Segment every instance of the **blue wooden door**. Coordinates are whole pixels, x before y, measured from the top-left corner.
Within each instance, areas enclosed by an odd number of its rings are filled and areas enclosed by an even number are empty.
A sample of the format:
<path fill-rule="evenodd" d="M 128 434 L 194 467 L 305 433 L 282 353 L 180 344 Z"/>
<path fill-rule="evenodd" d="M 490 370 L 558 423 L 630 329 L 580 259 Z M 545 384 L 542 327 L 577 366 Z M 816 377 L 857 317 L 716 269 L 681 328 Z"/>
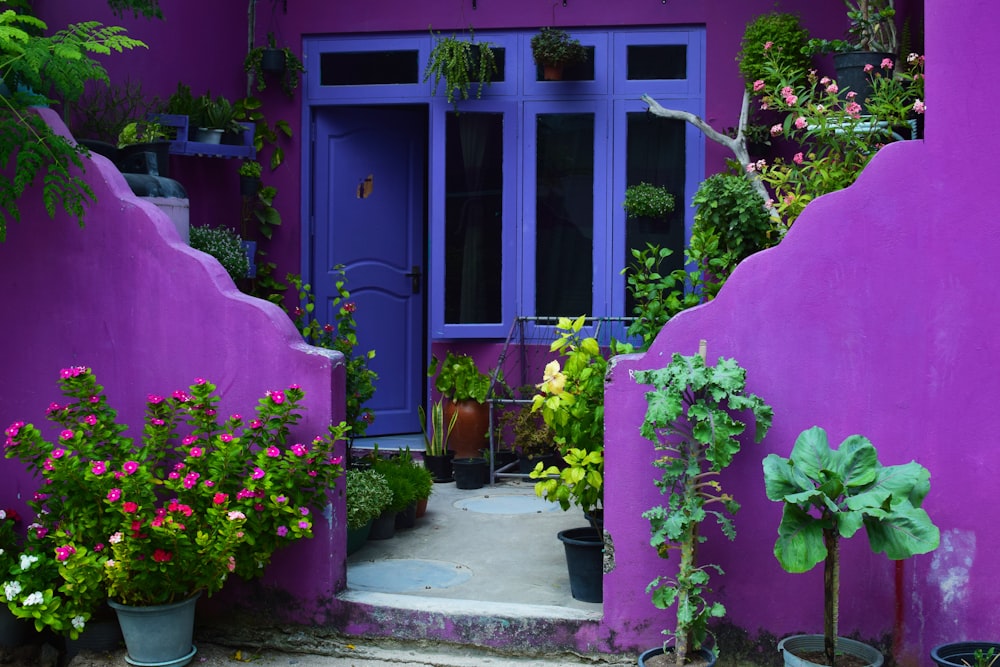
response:
<path fill-rule="evenodd" d="M 367 435 L 402 434 L 420 432 L 417 409 L 423 399 L 425 360 L 425 191 L 427 116 L 424 108 L 365 107 L 331 107 L 318 111 L 315 129 L 315 237 L 312 244 L 313 283 L 320 320 L 332 321 L 336 274 L 331 268 L 344 265 L 350 298 L 355 303 L 359 351 L 374 349 L 377 354 L 371 364 L 379 377 L 373 399 L 368 404 L 377 415 Z"/>

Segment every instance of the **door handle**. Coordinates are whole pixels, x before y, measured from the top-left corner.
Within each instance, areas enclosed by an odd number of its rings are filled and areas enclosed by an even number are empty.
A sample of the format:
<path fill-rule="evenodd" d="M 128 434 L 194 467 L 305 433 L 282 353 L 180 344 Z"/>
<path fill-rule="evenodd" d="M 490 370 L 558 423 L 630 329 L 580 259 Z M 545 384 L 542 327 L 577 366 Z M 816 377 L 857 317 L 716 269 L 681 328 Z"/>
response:
<path fill-rule="evenodd" d="M 407 277 L 411 279 L 411 284 L 412 294 L 418 294 L 421 292 L 422 278 L 422 271 L 420 266 L 414 265 L 411 272 L 404 274 Z"/>

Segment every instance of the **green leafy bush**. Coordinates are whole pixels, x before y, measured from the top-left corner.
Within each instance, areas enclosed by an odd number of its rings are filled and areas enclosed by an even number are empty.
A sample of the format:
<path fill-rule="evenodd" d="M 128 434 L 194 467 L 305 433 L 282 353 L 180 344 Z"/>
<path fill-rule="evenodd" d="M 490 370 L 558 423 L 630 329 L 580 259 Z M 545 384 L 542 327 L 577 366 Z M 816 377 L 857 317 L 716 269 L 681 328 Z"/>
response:
<path fill-rule="evenodd" d="M 347 525 L 350 530 L 360 528 L 380 515 L 392 500 L 392 491 L 384 475 L 376 470 L 372 469 L 348 469 L 346 473 L 346 491 Z"/>
<path fill-rule="evenodd" d="M 804 73 L 811 67 L 811 60 L 806 50 L 809 35 L 807 30 L 802 27 L 798 16 L 793 14 L 774 12 L 758 16 L 746 26 L 741 42 L 741 49 L 737 56 L 740 72 L 748 90 L 753 90 L 754 81 L 763 80 L 770 87 L 776 82 L 767 65 L 765 54 L 769 53 L 780 59 L 790 69 Z"/>
<path fill-rule="evenodd" d="M 205 226 L 191 226 L 190 231 L 190 243 L 191 247 L 211 255 L 217 259 L 223 267 L 235 281 L 246 278 L 249 270 L 249 261 L 240 237 L 233 230 L 224 227 L 212 228 Z"/>

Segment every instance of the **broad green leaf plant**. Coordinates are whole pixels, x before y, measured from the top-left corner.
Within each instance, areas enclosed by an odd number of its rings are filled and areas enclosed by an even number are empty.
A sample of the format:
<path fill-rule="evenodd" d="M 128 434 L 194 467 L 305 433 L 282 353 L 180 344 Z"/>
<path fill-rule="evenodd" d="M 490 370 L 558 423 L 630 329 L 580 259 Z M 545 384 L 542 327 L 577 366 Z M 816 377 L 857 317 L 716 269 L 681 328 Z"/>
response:
<path fill-rule="evenodd" d="M 82 94 L 87 80 L 108 81 L 106 70 L 90 55 L 104 55 L 145 46 L 142 42 L 126 36 L 123 28 L 90 21 L 71 25 L 48 36 L 42 35 L 48 29 L 45 23 L 33 16 L 8 9 L 0 12 L 0 82 L 7 92 L 0 91 L 0 169 L 8 175 L 0 180 L 0 242 L 5 241 L 7 220 L 20 220 L 19 201 L 41 174 L 43 204 L 50 217 L 54 217 L 58 206 L 82 225 L 86 200 L 94 200 L 94 193 L 77 172 L 83 169 L 82 156 L 86 155 L 85 149 L 54 133 L 29 107 L 52 102 L 54 97 L 72 101 Z"/>
<path fill-rule="evenodd" d="M 868 439 L 860 435 L 850 435 L 835 449 L 831 448 L 825 430 L 816 426 L 801 432 L 788 459 L 772 453 L 763 460 L 766 494 L 769 499 L 783 503 L 783 512 L 774 549 L 775 556 L 784 569 L 793 573 L 805 572 L 824 562 L 824 649 L 829 666 L 835 665 L 839 615 L 839 539 L 851 537 L 864 526 L 871 549 L 896 561 L 935 550 L 940 540 L 939 531 L 921 505 L 929 490 L 929 471 L 914 461 L 901 465 L 885 466 L 879 463 L 876 449 Z"/>
<path fill-rule="evenodd" d="M 697 546 L 707 538 L 699 532 L 701 524 L 712 516 L 729 540 L 736 538 L 733 517 L 740 506 L 731 495 L 723 491 L 718 477 L 739 452 L 746 423 L 737 417 L 746 414 L 753 417 L 755 424 L 754 441 L 759 443 L 770 428 L 774 410 L 759 397 L 746 392 L 746 372 L 735 360 L 721 358 L 714 367 L 706 366 L 703 356 L 674 354 L 670 364 L 661 369 L 638 371 L 635 376 L 637 383 L 653 386 L 646 394 L 647 408 L 640 434 L 653 442 L 660 455 L 653 463 L 662 473 L 655 486 L 668 498 L 667 505 L 656 505 L 643 513 L 651 528 L 651 544 L 664 559 L 673 552 L 680 552 L 677 574 L 656 576 L 647 587 L 655 606 L 664 610 L 676 605 L 676 624 L 673 631 L 664 630 L 664 634 L 673 638 L 673 658 L 676 665 L 683 665 L 691 652 L 702 649 L 709 633 L 708 621 L 725 615 L 725 608 L 720 602 L 708 600 L 710 570 L 723 574 L 719 565 L 699 563 Z"/>

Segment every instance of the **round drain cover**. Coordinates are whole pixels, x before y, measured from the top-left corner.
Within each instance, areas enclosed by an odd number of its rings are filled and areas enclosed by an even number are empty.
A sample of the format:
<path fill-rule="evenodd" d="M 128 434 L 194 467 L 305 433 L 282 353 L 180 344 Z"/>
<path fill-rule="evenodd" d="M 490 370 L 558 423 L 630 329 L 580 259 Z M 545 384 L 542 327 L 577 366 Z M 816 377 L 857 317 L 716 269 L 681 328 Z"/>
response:
<path fill-rule="evenodd" d="M 407 593 L 446 588 L 463 583 L 472 577 L 472 571 L 466 566 L 451 562 L 417 559 L 390 559 L 368 563 L 353 563 L 348 567 L 347 576 L 348 587 L 357 590 L 397 593 Z"/>
<path fill-rule="evenodd" d="M 529 514 L 555 511 L 560 509 L 559 504 L 534 496 L 493 495 L 489 496 L 480 496 L 462 499 L 455 502 L 455 507 L 469 511 L 488 514 Z"/>

